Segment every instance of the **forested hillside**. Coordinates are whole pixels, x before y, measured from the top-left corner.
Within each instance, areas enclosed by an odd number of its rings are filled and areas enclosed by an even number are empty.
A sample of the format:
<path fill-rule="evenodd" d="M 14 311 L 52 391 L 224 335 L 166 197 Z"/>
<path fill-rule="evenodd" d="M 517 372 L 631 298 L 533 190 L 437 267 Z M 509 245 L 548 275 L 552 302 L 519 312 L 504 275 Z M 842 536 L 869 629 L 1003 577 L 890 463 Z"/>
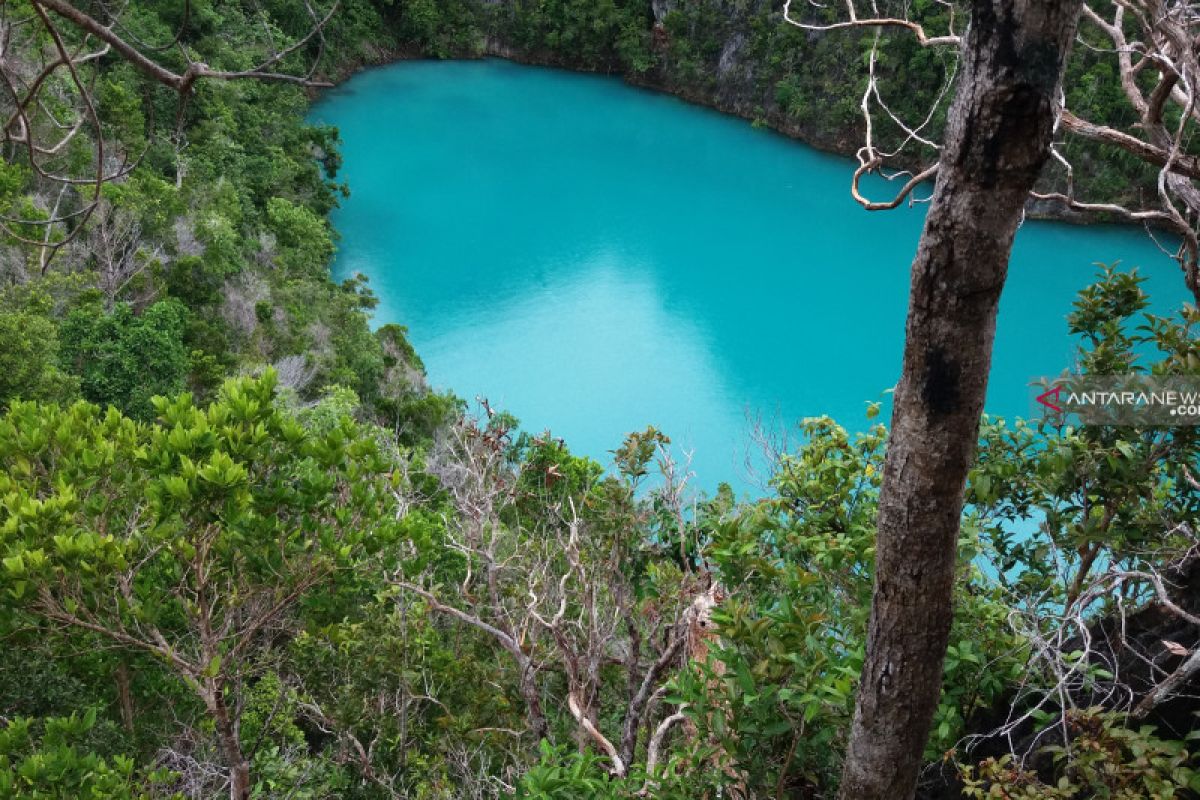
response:
<path fill-rule="evenodd" d="M 770 488 L 764 497 L 695 496 L 664 432 L 649 428 L 615 443 L 612 466 L 571 454 L 569 442 L 519 428 L 515 413 L 432 392 L 403 327 L 369 325 L 374 299 L 364 279 L 335 283 L 328 272 L 337 241 L 328 214 L 352 187 L 340 183 L 337 131 L 305 124 L 307 106 L 323 84 L 392 58 L 496 56 L 618 74 L 770 125 L 832 150 L 853 151 L 861 135 L 862 43 L 855 33 L 814 34 L 783 23 L 779 6 L 753 2 L 343 0 L 333 9 L 290 0 L 107 3 L 10 0 L 0 5 L 0 109 L 6 121 L 0 184 L 0 796 L 19 798 L 814 798 L 835 796 L 865 650 L 886 427 L 849 432 L 830 419 L 805 420 L 800 447 L 772 455 Z M 1200 508 L 1200 438 L 1195 427 L 1075 427 L 985 419 L 968 485 L 954 592 L 956 613 L 921 789 L 923 797 L 1176 798 L 1200 793 L 1200 760 L 1193 754 L 1200 624 L 1196 529 Z M 1064 324 L 1087 374 L 1200 375 L 1196 308 L 1152 317 L 1137 274 L 1102 269 Z M 946 64 L 898 36 L 886 49 L 897 112 L 945 114 Z M 1153 186 L 1154 170 L 1115 149 L 1078 145 L 1074 182 L 1123 202 Z M 1093 50 L 1081 47 L 1067 68 L 1073 105 L 1110 121 L 1123 113 L 1113 75 Z M 945 3 L 911 3 L 928 26 L 940 25 Z M 73 25 L 61 7 L 85 11 L 104 31 Z M 147 55 L 144 64 L 104 42 L 103 31 Z"/>

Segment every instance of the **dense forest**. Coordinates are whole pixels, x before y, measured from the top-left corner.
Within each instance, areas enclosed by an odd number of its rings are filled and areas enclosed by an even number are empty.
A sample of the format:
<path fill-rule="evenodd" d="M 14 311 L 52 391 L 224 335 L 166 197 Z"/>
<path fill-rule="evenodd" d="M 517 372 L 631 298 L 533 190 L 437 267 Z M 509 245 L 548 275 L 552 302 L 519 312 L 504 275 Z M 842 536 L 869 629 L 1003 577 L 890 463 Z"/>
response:
<path fill-rule="evenodd" d="M 305 123 L 315 93 L 362 67 L 401 58 L 491 56 L 612 74 L 752 119 L 831 150 L 852 153 L 863 134 L 860 107 L 871 45 L 858 30 L 816 33 L 783 23 L 781 5 L 753 0 L 343 0 L 332 8 L 287 0 L 7 1 L 0 3 L 0 72 L 4 78 L 0 216 L 0 796 L 16 798 L 822 798 L 836 795 L 866 652 L 888 428 L 848 431 L 829 418 L 803 420 L 799 446 L 772 454 L 769 492 L 757 498 L 695 494 L 665 432 L 649 427 L 613 444 L 612 465 L 572 454 L 569 442 L 520 429 L 519 414 L 432 391 L 402 326 L 370 327 L 374 298 L 365 279 L 331 280 L 337 237 L 328 216 L 352 187 L 339 182 L 338 131 Z M 953 581 L 954 615 L 918 795 L 929 798 L 1177 798 L 1200 794 L 1196 738 L 1200 665 L 1200 428 L 1080 426 L 983 418 L 967 482 Z M 1083 374 L 1200 375 L 1199 312 L 1192 306 L 1153 316 L 1138 273 L 1103 267 L 1064 321 Z M 878 68 L 890 78 L 896 115 L 930 113 L 935 139 L 945 125 L 953 67 L 938 54 L 889 33 Z M 1074 142 L 1071 180 L 1107 203 L 1155 194 L 1156 168 L 1113 145 Z M 1072 107 L 1089 117 L 1134 124 L 1100 46 L 1075 48 L 1064 82 Z M 81 8 L 164 70 L 161 76 L 57 11 Z M 948 25 L 949 3 L 913 0 L 911 11 L 931 29 Z M 1066 179 L 1050 162 L 1038 186 L 1057 191 Z M 881 126 L 879 141 L 903 138 L 903 130 Z"/>

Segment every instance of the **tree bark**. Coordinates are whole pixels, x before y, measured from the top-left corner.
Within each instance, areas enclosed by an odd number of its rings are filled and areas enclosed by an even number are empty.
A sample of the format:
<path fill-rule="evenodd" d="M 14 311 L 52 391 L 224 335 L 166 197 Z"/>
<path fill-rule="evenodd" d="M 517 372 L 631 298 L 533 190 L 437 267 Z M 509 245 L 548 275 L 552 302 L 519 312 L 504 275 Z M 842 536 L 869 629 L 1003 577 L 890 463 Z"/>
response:
<path fill-rule="evenodd" d="M 123 728 L 131 735 L 134 731 L 134 709 L 131 686 L 132 680 L 126 661 L 120 660 L 117 665 L 114 676 L 117 687 L 120 713 Z"/>
<path fill-rule="evenodd" d="M 241 745 L 238 727 L 225 701 L 223 688 L 220 682 L 214 679 L 207 679 L 203 694 L 203 698 L 214 723 L 220 749 L 230 772 L 230 800 L 250 800 L 250 768 Z"/>
<path fill-rule="evenodd" d="M 519 675 L 519 687 L 520 693 L 526 705 L 527 718 L 533 738 L 537 742 L 547 738 L 549 734 L 548 723 L 541 702 L 541 694 L 531 660 L 521 654 L 517 657 Z"/>
<path fill-rule="evenodd" d="M 1022 207 L 1047 156 L 1053 130 L 1062 73 L 1081 6 L 1080 0 L 974 0 L 956 95 L 950 111 L 937 184 L 912 270 L 902 374 L 897 386 L 877 522 L 876 572 L 866 654 L 839 795 L 844 800 L 903 800 L 914 795 L 924 749 L 941 688 L 942 667 L 950 628 L 957 542 L 967 473 L 975 450 L 991 360 L 997 308 Z"/>
<path fill-rule="evenodd" d="M 645 712 L 650 700 L 659 687 L 662 674 L 676 662 L 685 642 L 685 636 L 681 633 L 677 633 L 675 638 L 648 670 L 637 689 L 629 699 L 624 720 L 620 749 L 621 758 L 626 765 L 632 764 L 636 754 L 638 733 Z"/>

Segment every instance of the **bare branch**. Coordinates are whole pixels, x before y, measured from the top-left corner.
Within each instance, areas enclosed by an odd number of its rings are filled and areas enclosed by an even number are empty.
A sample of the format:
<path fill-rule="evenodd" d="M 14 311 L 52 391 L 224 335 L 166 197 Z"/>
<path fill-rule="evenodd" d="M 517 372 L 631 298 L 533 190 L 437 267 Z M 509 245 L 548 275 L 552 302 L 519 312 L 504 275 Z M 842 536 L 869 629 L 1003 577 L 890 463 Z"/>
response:
<path fill-rule="evenodd" d="M 853 1 L 849 0 L 846 4 L 850 19 L 830 24 L 818 24 L 808 23 L 792 18 L 791 13 L 792 0 L 787 0 L 784 6 L 783 17 L 785 21 L 802 29 L 814 31 L 829 31 L 862 28 L 898 28 L 911 32 L 922 47 L 930 47 L 948 45 L 958 46 L 961 42 L 961 37 L 952 33 L 940 36 L 929 36 L 921 25 L 907 19 L 891 17 L 878 17 L 858 18 Z"/>

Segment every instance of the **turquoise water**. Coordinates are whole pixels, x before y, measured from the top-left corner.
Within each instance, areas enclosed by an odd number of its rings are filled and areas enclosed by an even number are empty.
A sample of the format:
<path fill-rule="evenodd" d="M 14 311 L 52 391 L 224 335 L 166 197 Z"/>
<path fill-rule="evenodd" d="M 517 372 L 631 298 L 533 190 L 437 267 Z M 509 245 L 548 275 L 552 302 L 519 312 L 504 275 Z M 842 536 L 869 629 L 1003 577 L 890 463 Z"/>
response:
<path fill-rule="evenodd" d="M 435 386 L 509 410 L 531 431 L 548 429 L 607 465 L 625 433 L 653 423 L 691 454 L 697 484 L 710 489 L 723 479 L 745 489 L 748 415 L 784 423 L 827 413 L 852 428 L 865 427 L 865 402 L 880 399 L 899 375 L 909 267 L 925 210 L 863 211 L 848 196 L 849 163 L 746 123 L 608 78 L 486 61 L 404 63 L 363 73 L 323 97 L 311 118 L 339 126 L 351 195 L 333 217 L 341 237 L 336 276 L 365 273 L 380 299 L 375 322 L 405 324 Z M 1069 367 L 1072 349 L 1063 320 L 1076 293 L 1094 275 L 1094 262 L 1119 260 L 1142 270 L 1158 307 L 1177 306 L 1186 295 L 1176 266 L 1138 229 L 1089 228 L 1030 222 L 1019 233 L 1001 311 L 987 411 L 1004 416 L 1030 415 L 1029 381 Z"/>

